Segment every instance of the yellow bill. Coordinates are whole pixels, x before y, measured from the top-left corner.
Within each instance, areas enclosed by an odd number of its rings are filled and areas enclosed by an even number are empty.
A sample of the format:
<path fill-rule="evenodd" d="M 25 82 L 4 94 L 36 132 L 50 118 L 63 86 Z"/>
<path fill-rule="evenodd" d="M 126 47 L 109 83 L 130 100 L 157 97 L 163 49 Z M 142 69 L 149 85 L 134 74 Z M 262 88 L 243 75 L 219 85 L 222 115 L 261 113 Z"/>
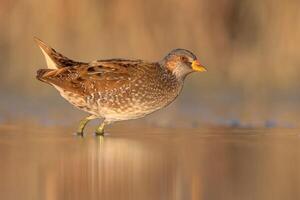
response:
<path fill-rule="evenodd" d="M 192 63 L 192 69 L 195 71 L 200 72 L 204 72 L 208 70 L 203 66 L 203 64 L 202 66 L 198 60 L 194 60 Z"/>

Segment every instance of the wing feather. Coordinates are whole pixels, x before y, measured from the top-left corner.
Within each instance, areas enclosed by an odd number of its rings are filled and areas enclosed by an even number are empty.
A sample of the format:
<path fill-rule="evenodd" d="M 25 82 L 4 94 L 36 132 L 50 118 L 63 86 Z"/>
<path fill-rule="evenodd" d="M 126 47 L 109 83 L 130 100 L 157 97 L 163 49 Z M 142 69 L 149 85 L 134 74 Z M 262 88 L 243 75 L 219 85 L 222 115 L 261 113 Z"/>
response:
<path fill-rule="evenodd" d="M 148 69 L 152 67 L 156 67 L 154 63 L 146 63 L 140 60 L 124 60 L 116 59 L 114 60 L 105 60 L 95 61 L 88 64 L 83 64 L 76 66 L 71 67 L 67 67 L 49 71 L 49 69 L 43 73 L 39 73 L 43 76 L 39 76 L 39 80 L 46 82 L 61 88 L 68 91 L 83 95 L 90 94 L 97 92 L 106 92 L 120 87 L 144 76 Z"/>

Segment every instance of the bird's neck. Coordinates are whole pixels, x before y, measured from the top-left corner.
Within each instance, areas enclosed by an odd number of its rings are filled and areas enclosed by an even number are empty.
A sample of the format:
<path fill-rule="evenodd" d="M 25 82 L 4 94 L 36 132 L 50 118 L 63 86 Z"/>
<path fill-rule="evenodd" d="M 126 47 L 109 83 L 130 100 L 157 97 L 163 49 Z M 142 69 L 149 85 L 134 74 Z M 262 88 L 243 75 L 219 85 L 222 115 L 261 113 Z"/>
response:
<path fill-rule="evenodd" d="M 186 71 L 184 71 L 186 70 L 179 67 L 175 67 L 177 66 L 169 62 L 164 61 L 166 60 L 161 60 L 163 61 L 158 62 L 162 69 L 167 71 L 172 75 L 176 77 L 176 78 L 179 82 L 184 81 L 184 80 L 186 77 L 190 72 Z"/>

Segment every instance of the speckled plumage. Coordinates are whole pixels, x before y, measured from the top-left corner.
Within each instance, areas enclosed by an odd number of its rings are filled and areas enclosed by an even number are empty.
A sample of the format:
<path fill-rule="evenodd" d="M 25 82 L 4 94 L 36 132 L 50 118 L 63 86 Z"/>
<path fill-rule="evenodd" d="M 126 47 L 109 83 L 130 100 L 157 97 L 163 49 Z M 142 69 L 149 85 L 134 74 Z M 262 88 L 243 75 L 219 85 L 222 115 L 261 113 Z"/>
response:
<path fill-rule="evenodd" d="M 179 94 L 183 86 L 184 79 L 186 75 L 195 70 L 194 67 L 201 67 L 198 62 L 192 66 L 192 63 L 196 62 L 196 58 L 191 52 L 181 49 L 174 50 L 169 54 L 160 62 L 147 62 L 140 60 L 112 59 L 108 60 L 99 60 L 88 63 L 73 61 L 60 54 L 37 39 L 37 42 L 45 55 L 49 69 L 40 69 L 37 73 L 37 78 L 42 81 L 54 86 L 66 100 L 76 107 L 91 114 L 92 118 L 103 118 L 106 123 L 139 118 L 151 113 L 164 107 L 172 102 Z"/>

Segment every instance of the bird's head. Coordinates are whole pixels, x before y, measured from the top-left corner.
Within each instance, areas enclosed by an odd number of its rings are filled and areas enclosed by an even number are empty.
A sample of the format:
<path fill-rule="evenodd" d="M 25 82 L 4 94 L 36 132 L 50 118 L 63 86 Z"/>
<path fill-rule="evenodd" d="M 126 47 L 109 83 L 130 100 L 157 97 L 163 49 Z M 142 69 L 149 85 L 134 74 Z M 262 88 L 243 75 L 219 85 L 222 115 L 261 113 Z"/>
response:
<path fill-rule="evenodd" d="M 193 53 L 187 50 L 183 49 L 173 49 L 162 61 L 162 65 L 172 72 L 178 78 L 185 78 L 189 73 L 194 72 L 203 72 L 207 71 L 205 67 L 201 65 L 199 61 Z"/>

